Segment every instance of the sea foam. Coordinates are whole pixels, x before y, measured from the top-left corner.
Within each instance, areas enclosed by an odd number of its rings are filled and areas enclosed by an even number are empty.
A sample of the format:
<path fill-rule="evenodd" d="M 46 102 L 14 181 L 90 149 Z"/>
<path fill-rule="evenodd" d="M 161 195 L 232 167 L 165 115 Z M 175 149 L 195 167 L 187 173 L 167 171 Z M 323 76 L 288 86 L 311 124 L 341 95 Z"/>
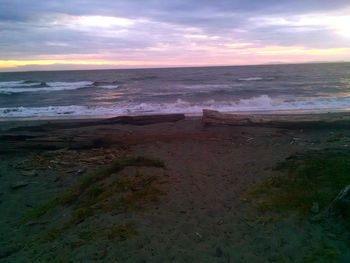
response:
<path fill-rule="evenodd" d="M 0 82 L 0 94 L 5 94 L 9 95 L 14 93 L 37 92 L 48 92 L 70 90 L 75 90 L 85 88 L 90 88 L 92 87 L 108 89 L 114 89 L 120 87 L 113 82 L 109 83 L 109 82 L 102 83 L 98 85 L 95 85 L 95 82 L 87 81 L 63 82 L 51 82 L 29 81 L 7 81 L 5 82 Z"/>
<path fill-rule="evenodd" d="M 224 112 L 263 112 L 270 111 L 274 112 L 283 111 L 305 112 L 350 110 L 350 97 L 332 98 L 316 98 L 290 101 L 286 101 L 279 99 L 273 99 L 266 95 L 259 96 L 235 101 L 221 101 L 209 100 L 198 103 L 191 102 L 180 99 L 170 103 L 143 103 L 121 102 L 111 106 L 77 106 L 79 105 L 63 106 L 35 107 L 18 107 L 0 108 L 0 117 L 3 118 L 49 117 L 69 117 L 73 116 L 80 117 L 96 116 L 103 117 L 108 117 L 118 115 L 125 115 L 165 113 L 184 113 L 190 115 L 197 115 L 201 113 L 203 108 L 216 110 Z"/>

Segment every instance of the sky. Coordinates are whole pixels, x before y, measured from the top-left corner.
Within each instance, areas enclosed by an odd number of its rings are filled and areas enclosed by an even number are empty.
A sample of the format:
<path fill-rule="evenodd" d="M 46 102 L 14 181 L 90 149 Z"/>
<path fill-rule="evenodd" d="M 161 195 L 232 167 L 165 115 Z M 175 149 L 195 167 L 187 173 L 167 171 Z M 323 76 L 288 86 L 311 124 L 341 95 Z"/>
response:
<path fill-rule="evenodd" d="M 0 71 L 84 69 L 153 67 L 238 65 L 274 63 L 296 63 L 324 61 L 350 61 L 350 0 L 344 0 L 170 0 L 12 0 L 0 0 Z"/>

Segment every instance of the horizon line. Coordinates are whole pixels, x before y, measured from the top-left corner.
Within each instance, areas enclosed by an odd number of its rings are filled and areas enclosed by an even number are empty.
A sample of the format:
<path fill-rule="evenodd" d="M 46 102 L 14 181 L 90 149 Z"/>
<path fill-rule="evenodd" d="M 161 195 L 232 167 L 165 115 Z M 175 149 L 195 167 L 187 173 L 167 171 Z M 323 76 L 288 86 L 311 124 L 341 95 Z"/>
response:
<path fill-rule="evenodd" d="M 261 66 L 268 66 L 289 65 L 293 65 L 316 64 L 333 64 L 350 63 L 350 61 L 310 61 L 306 62 L 275 62 L 256 64 L 247 64 L 225 65 L 203 65 L 183 66 L 179 65 L 179 66 L 149 66 L 148 67 L 144 66 L 127 67 L 113 68 L 102 68 L 80 69 L 51 69 L 23 70 L 25 71 L 17 70 L 0 71 L 0 74 L 7 73 L 20 73 L 43 72 L 50 72 L 81 71 L 86 71 L 109 70 L 130 70 L 161 69 L 166 69 L 189 68 L 208 68 L 231 67 L 238 67 Z M 71 65 L 69 64 L 51 64 L 54 65 Z"/>

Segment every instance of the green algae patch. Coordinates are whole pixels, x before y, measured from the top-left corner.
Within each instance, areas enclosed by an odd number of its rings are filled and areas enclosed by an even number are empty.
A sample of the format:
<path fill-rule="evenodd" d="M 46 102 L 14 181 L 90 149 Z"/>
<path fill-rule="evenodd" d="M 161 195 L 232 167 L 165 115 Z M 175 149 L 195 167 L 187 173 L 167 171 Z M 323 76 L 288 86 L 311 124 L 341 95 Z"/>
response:
<path fill-rule="evenodd" d="M 295 155 L 287 158 L 285 162 L 278 164 L 275 170 L 279 171 L 279 174 L 271 177 L 265 181 L 255 186 L 248 194 L 249 200 L 257 206 L 261 211 L 274 211 L 279 212 L 290 211 L 294 211 L 302 215 L 308 214 L 311 208 L 317 204 L 320 210 L 325 209 L 337 195 L 341 189 L 350 184 L 350 152 L 330 152 L 313 152 Z"/>

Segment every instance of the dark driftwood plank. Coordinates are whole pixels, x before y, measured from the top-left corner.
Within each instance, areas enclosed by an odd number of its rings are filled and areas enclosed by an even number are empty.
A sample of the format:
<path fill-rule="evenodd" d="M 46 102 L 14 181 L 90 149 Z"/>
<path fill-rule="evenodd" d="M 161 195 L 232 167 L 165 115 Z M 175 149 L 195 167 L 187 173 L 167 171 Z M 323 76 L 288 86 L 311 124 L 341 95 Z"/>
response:
<path fill-rule="evenodd" d="M 10 129 L 0 134 L 0 152 L 5 153 L 11 151 L 15 151 L 19 149 L 34 150 L 51 150 L 63 148 L 77 149 L 88 148 L 108 147 L 112 144 L 121 144 L 119 142 L 100 134 L 89 134 L 83 135 L 73 130 L 76 129 L 93 126 L 110 125 L 118 124 L 137 125 L 145 125 L 169 122 L 175 122 L 185 118 L 184 114 L 168 114 L 166 115 L 127 116 L 122 116 L 108 119 L 96 120 L 92 120 L 66 121 L 47 123 L 40 125 L 19 127 Z M 63 128 L 67 131 L 62 131 Z"/>
<path fill-rule="evenodd" d="M 172 122 L 176 122 L 185 119 L 185 114 L 165 114 L 163 115 L 155 115 L 133 116 L 120 116 L 112 118 L 95 120 L 80 120 L 76 121 L 72 120 L 59 122 L 50 122 L 45 124 L 34 126 L 17 127 L 9 130 L 9 131 L 14 132 L 24 131 L 29 132 L 45 132 L 50 130 L 61 129 L 67 129 L 80 128 L 92 126 L 107 125 L 121 124 L 138 125 L 147 125 L 159 123 Z"/>
<path fill-rule="evenodd" d="M 169 114 L 165 115 L 157 115 L 135 116 L 122 116 L 108 119 L 100 121 L 100 124 L 121 124 L 140 125 L 146 125 L 159 123 L 170 122 L 176 122 L 185 119 L 185 115 L 183 114 Z"/>

